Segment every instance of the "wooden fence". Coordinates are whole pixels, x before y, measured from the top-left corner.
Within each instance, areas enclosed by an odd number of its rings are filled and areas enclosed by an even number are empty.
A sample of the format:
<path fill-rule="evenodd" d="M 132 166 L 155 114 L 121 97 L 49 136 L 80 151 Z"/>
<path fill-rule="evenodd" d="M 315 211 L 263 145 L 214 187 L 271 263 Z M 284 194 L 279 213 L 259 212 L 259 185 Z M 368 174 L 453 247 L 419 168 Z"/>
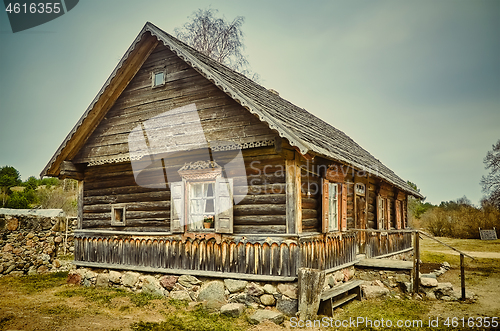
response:
<path fill-rule="evenodd" d="M 299 257 L 299 249 L 296 242 L 279 237 L 273 238 L 256 238 L 250 239 L 229 237 L 219 241 L 213 238 L 209 239 L 184 239 L 179 236 L 160 237 L 132 236 L 121 238 L 116 236 L 76 234 L 75 239 L 75 265 L 154 272 L 159 272 L 219 277 L 271 280 L 296 280 Z"/>
<path fill-rule="evenodd" d="M 394 230 L 385 232 L 381 231 L 365 231 L 366 241 L 365 253 L 367 258 L 371 258 L 403 251 L 412 247 L 412 231 L 401 230 L 403 231 Z"/>
<path fill-rule="evenodd" d="M 301 263 L 301 267 L 314 268 L 314 269 L 327 270 L 356 261 L 356 232 L 340 232 L 331 234 L 315 236 L 300 239 Z"/>
<path fill-rule="evenodd" d="M 297 238 L 292 238 L 281 236 L 224 236 L 218 240 L 214 238 L 185 238 L 180 235 L 152 236 L 147 234 L 121 236 L 81 232 L 75 234 L 75 264 L 81 266 L 179 274 L 188 274 L 202 276 L 277 281 L 292 281 L 297 279 L 298 268 L 304 267 L 328 270 L 354 261 L 356 254 L 356 233 L 352 232 Z"/>

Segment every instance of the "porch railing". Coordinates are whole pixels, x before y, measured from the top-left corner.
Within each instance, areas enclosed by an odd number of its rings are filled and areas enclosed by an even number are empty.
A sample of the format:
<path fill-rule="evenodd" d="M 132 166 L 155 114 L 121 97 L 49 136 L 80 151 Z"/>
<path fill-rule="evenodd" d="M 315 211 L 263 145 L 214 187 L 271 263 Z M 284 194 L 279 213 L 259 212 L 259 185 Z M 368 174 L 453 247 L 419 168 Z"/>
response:
<path fill-rule="evenodd" d="M 333 269 L 339 266 L 345 265 L 356 261 L 356 232 L 343 232 L 300 238 L 299 245 L 300 245 L 301 267 L 325 270 Z"/>
<path fill-rule="evenodd" d="M 387 231 L 381 230 L 365 230 L 358 233 L 363 232 L 365 237 L 365 253 L 367 258 L 373 258 L 393 254 L 410 249 L 412 246 L 412 230 L 391 230 Z"/>
<path fill-rule="evenodd" d="M 188 239 L 173 235 L 166 237 L 131 236 L 123 237 L 110 235 L 78 234 L 75 237 L 75 264 L 82 266 L 133 270 L 149 272 L 160 272 L 178 274 L 188 274 L 201 276 L 266 280 L 274 280 L 291 281 L 297 278 L 297 264 L 299 260 L 299 248 L 296 242 L 279 237 L 271 238 L 228 237 L 218 241 L 214 239 Z"/>

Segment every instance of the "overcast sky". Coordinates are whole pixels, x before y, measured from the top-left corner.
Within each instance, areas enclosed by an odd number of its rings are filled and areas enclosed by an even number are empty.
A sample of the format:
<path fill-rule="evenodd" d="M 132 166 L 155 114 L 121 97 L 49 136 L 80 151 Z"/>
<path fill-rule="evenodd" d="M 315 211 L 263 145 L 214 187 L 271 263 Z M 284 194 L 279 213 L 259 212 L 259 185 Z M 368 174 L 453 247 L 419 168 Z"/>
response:
<path fill-rule="evenodd" d="M 34 28 L 13 34 L 5 11 L 0 12 L 0 166 L 12 165 L 21 172 L 23 179 L 38 175 L 100 89 L 126 50 L 148 20 L 169 33 L 183 25 L 194 10 L 211 6 L 230 20 L 239 15 L 245 17 L 244 31 L 247 57 L 254 71 L 260 74 L 262 86 L 277 90 L 282 97 L 320 117 L 347 134 L 402 178 L 416 183 L 428 201 L 435 204 L 465 196 L 477 204 L 482 196 L 479 180 L 485 172 L 482 161 L 486 153 L 500 137 L 500 1 L 471 0 L 427 1 L 235 1 L 162 1 L 83 0 L 71 11 L 52 21 Z"/>

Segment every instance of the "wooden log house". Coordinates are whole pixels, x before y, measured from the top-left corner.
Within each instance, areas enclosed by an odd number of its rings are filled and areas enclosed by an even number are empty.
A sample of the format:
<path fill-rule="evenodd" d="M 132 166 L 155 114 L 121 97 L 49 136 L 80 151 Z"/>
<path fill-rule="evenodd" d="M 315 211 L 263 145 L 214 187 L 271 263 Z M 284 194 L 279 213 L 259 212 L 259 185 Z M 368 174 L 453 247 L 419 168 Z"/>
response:
<path fill-rule="evenodd" d="M 381 243 L 380 232 L 372 234 L 355 229 L 404 229 L 407 225 L 407 199 L 409 195 L 422 197 L 399 177 L 341 131 L 280 97 L 277 92 L 265 88 L 209 58 L 148 22 L 127 51 L 93 101 L 40 175 L 77 179 L 79 184 L 78 229 L 75 233 L 75 263 L 80 266 L 122 269 L 268 281 L 296 281 L 298 268 L 307 267 L 329 271 L 352 264 L 359 252 L 374 255 L 400 251 L 411 246 L 407 233 L 401 232 Z M 206 228 L 201 224 L 212 219 Z"/>

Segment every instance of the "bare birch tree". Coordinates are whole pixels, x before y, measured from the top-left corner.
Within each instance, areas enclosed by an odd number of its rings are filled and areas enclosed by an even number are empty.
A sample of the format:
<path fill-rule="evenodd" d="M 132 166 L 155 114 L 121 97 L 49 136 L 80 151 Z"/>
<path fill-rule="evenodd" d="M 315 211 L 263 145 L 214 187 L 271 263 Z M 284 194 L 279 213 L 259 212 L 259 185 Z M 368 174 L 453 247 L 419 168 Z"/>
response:
<path fill-rule="evenodd" d="M 177 28 L 174 30 L 176 37 L 202 53 L 255 81 L 259 81 L 259 75 L 251 71 L 249 67 L 249 63 L 243 53 L 244 48 L 242 26 L 245 20 L 243 16 L 238 16 L 231 22 L 223 18 L 216 17 L 218 10 L 210 8 L 208 9 L 198 9 L 189 17 L 190 21 L 184 24 L 182 28 Z"/>
<path fill-rule="evenodd" d="M 487 154 L 483 161 L 486 169 L 490 170 L 490 172 L 487 176 L 483 176 L 481 180 L 481 184 L 483 188 L 483 192 L 488 193 L 487 200 L 495 206 L 500 209 L 500 141 L 499 139 L 495 145 L 494 143 L 492 150 L 487 152 Z"/>

